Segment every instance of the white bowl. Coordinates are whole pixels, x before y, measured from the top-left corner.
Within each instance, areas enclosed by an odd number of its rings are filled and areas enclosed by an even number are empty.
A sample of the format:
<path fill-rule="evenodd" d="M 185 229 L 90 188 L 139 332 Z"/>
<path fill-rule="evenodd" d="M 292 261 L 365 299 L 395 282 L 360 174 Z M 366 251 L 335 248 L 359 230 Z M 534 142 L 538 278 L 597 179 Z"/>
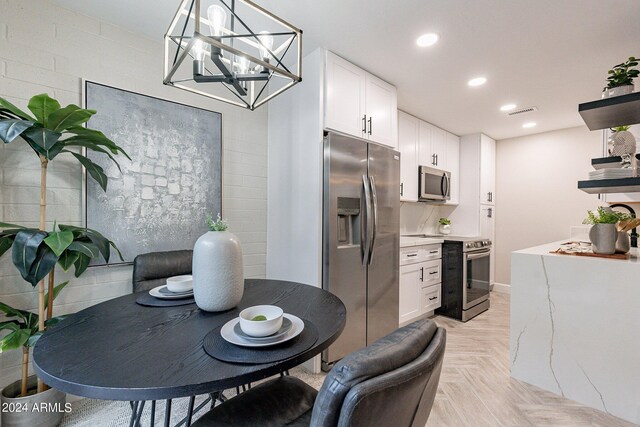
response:
<path fill-rule="evenodd" d="M 260 305 L 249 307 L 241 311 L 239 316 L 241 329 L 246 335 L 257 337 L 265 337 L 276 333 L 281 328 L 283 320 L 283 310 L 277 306 L 269 305 Z M 261 320 L 255 321 L 251 319 L 259 315 L 265 316 L 267 320 Z"/>
<path fill-rule="evenodd" d="M 180 276 L 176 276 L 167 278 L 166 283 L 168 290 L 172 292 L 185 292 L 193 290 L 193 282 L 192 275 L 182 275 Z"/>

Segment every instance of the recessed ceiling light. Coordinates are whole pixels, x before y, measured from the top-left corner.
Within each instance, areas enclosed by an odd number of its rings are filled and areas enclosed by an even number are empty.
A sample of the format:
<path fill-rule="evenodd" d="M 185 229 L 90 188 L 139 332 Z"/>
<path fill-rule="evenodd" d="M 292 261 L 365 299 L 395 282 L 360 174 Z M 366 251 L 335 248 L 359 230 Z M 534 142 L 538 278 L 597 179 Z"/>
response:
<path fill-rule="evenodd" d="M 487 79 L 484 77 L 477 77 L 468 81 L 468 85 L 473 87 L 478 86 L 480 86 L 486 83 Z"/>
<path fill-rule="evenodd" d="M 532 128 L 536 126 L 536 123 L 534 122 L 527 122 L 522 125 L 523 128 Z"/>
<path fill-rule="evenodd" d="M 417 45 L 421 47 L 426 47 L 434 45 L 439 39 L 439 35 L 435 33 L 428 33 L 421 35 L 416 41 Z"/>
<path fill-rule="evenodd" d="M 514 104 L 507 104 L 500 107 L 500 111 L 501 111 L 505 112 L 510 111 L 516 108 L 516 105 Z"/>

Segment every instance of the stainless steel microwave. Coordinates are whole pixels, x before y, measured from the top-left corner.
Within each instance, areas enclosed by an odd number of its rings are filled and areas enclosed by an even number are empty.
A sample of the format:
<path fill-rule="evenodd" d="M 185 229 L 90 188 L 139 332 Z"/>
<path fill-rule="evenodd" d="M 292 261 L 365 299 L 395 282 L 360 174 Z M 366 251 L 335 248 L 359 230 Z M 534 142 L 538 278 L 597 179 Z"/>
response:
<path fill-rule="evenodd" d="M 424 201 L 443 201 L 450 200 L 451 180 L 451 176 L 450 172 L 425 166 L 419 166 L 419 200 Z"/>

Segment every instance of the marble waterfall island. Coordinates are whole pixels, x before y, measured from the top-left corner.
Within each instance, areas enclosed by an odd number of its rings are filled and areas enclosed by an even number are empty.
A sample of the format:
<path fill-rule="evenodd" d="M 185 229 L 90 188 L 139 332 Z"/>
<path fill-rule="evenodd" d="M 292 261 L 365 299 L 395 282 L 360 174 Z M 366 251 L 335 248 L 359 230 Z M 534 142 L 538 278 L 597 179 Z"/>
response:
<path fill-rule="evenodd" d="M 549 253 L 559 247 L 561 241 L 514 252 L 511 263 L 511 311 L 510 340 L 511 376 L 518 379 L 640 425 L 640 297 L 640 260 L 634 247 L 630 260 L 620 260 L 562 255 Z"/>

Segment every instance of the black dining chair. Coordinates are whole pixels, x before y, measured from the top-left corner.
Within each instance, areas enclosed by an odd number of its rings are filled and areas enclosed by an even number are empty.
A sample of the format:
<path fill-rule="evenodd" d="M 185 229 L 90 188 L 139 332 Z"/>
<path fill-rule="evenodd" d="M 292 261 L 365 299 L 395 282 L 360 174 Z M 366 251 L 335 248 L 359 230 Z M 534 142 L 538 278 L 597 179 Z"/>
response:
<path fill-rule="evenodd" d="M 297 378 L 286 376 L 265 382 L 217 406 L 194 423 L 193 427 L 216 426 L 310 426 L 318 427 L 351 426 L 425 426 L 435 398 L 442 366 L 446 341 L 446 331 L 427 318 L 398 329 L 367 347 L 353 353 L 338 362 L 327 376 L 319 392 Z"/>
<path fill-rule="evenodd" d="M 175 250 L 177 251 L 153 252 L 139 255 L 135 257 L 133 265 L 133 293 L 152 289 L 155 287 L 165 284 L 168 277 L 183 275 L 187 275 L 192 273 L 192 264 L 193 250 Z"/>

